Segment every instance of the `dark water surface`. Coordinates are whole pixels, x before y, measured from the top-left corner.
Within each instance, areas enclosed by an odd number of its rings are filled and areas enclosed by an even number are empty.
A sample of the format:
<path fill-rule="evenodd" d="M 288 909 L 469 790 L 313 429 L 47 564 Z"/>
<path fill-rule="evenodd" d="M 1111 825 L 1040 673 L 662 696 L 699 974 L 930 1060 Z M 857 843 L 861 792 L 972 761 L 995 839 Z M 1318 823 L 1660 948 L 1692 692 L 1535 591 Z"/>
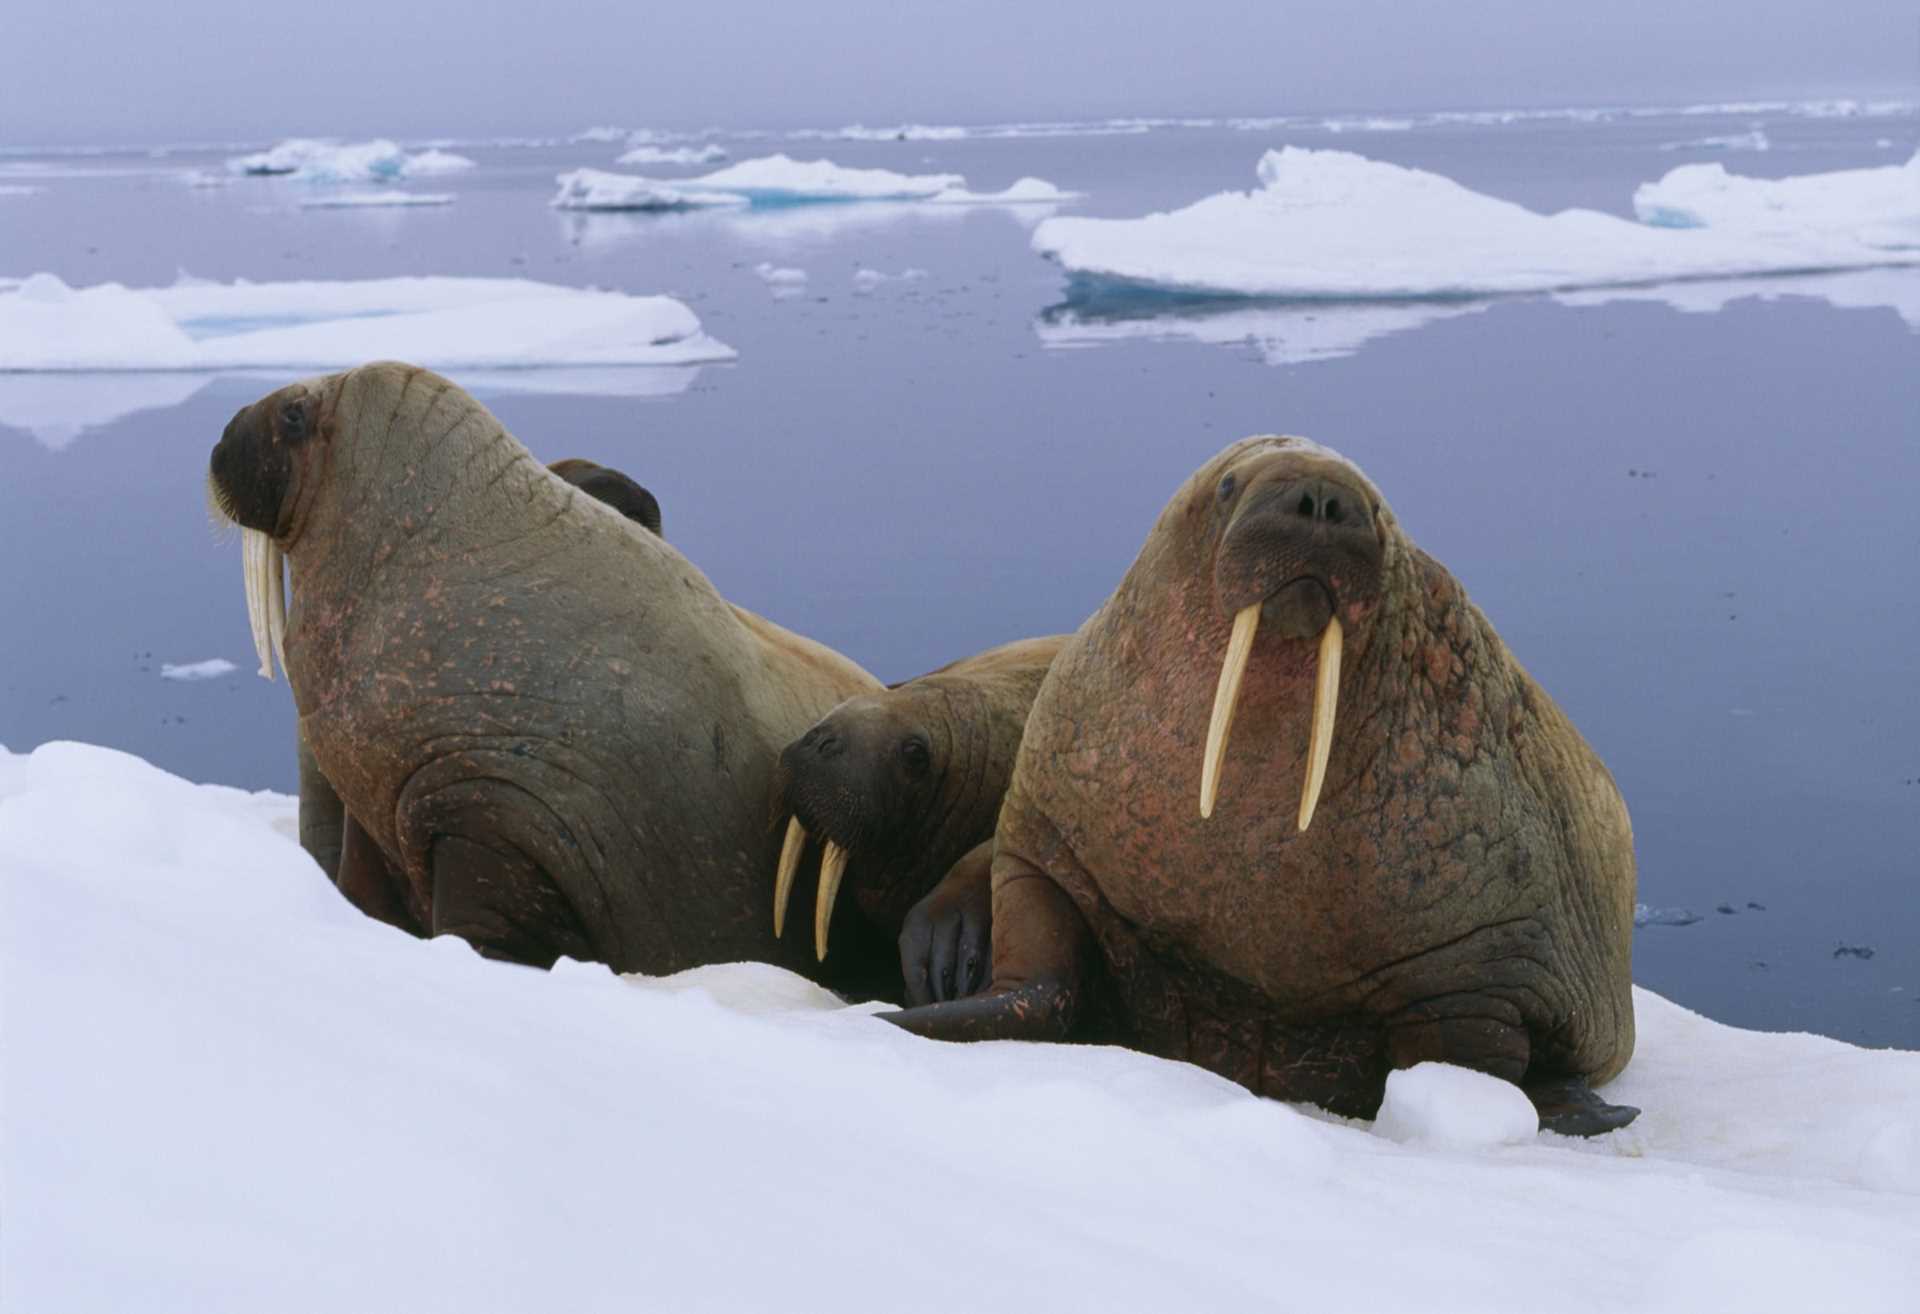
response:
<path fill-rule="evenodd" d="M 1296 309 L 1251 342 L 1210 320 L 1108 324 L 1105 345 L 1058 348 L 1062 276 L 1027 250 L 1029 223 L 1008 211 L 847 205 L 663 218 L 559 215 L 545 205 L 558 169 L 609 163 L 616 147 L 460 148 L 482 167 L 420 188 L 458 192 L 454 206 L 406 211 L 298 211 L 284 181 L 191 190 L 176 175 L 218 155 L 110 156 L 63 162 L 92 175 L 38 179 L 39 195 L 0 197 L 0 275 L 52 271 L 71 283 L 369 277 L 409 272 L 526 277 L 680 295 L 741 357 L 662 397 L 487 393 L 486 401 L 542 459 L 582 455 L 628 470 L 660 494 L 669 536 L 734 600 L 825 641 L 893 680 L 1011 637 L 1072 629 L 1108 594 L 1174 487 L 1223 444 L 1251 432 L 1304 432 L 1353 456 L 1382 487 L 1415 540 L 1448 565 L 1611 766 L 1635 818 L 1642 902 L 1702 919 L 1638 932 L 1640 982 L 1724 1021 L 1909 1046 L 1920 1043 L 1920 343 L 1896 306 L 1920 306 L 1920 274 L 1889 275 L 1860 308 L 1842 309 L 1815 282 L 1697 314 L 1654 299 L 1578 307 L 1543 298 L 1417 306 L 1378 337 L 1342 307 Z M 290 790 L 292 714 L 286 687 L 253 677 L 237 550 L 210 530 L 201 495 L 207 450 L 233 412 L 277 381 L 158 379 L 144 409 L 73 432 L 123 380 L 0 378 L 0 742 L 17 752 L 54 737 L 116 745 L 193 779 Z M 1021 141 L 763 144 L 847 164 L 964 173 L 982 191 L 1032 173 L 1089 194 L 1074 213 L 1132 215 L 1250 184 L 1260 150 L 1285 142 L 1336 146 L 1431 169 L 1541 210 L 1581 204 L 1628 214 L 1632 187 L 1696 156 L 1658 150 L 1661 142 L 1747 128 L 1744 118 L 1343 133 L 1201 130 Z M 1769 121 L 1773 152 L 1728 156 L 1731 168 L 1770 176 L 1903 161 L 1913 149 L 1914 121 Z M 217 656 L 241 664 L 237 674 L 194 684 L 160 679 L 159 665 Z M 806 295 L 777 301 L 752 267 L 765 260 L 809 271 Z M 928 272 L 856 295 L 853 271 Z M 46 421 L 70 397 L 71 423 Z"/>

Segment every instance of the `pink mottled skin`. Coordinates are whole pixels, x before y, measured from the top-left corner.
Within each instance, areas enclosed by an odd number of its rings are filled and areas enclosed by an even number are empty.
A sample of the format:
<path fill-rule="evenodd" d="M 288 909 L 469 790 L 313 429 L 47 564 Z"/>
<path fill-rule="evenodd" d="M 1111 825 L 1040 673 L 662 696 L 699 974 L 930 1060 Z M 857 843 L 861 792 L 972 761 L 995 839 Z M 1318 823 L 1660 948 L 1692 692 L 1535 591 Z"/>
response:
<path fill-rule="evenodd" d="M 1551 1126 L 1568 1082 L 1584 1090 L 1617 1075 L 1633 1051 L 1629 956 L 1635 879 L 1630 821 L 1608 771 L 1444 568 L 1409 543 L 1377 489 L 1345 459 L 1300 440 L 1257 438 L 1233 445 L 1196 473 L 1169 504 L 1123 582 L 1057 657 L 1031 713 L 995 838 L 993 982 L 981 997 L 892 1015 L 904 1026 L 934 1036 L 1106 1037 L 1206 1066 L 1259 1092 L 1370 1117 L 1390 1068 L 1435 1058 L 1478 1068 L 1526 1086 Z M 1235 612 L 1264 599 L 1262 622 L 1247 669 L 1213 816 L 1201 818 L 1197 798 L 1209 713 Z M 1346 633 L 1338 716 L 1323 793 L 1309 830 L 1298 831 L 1320 631 L 1336 610 Z M 1565 1130 L 1605 1129 L 1576 1116 Z"/>

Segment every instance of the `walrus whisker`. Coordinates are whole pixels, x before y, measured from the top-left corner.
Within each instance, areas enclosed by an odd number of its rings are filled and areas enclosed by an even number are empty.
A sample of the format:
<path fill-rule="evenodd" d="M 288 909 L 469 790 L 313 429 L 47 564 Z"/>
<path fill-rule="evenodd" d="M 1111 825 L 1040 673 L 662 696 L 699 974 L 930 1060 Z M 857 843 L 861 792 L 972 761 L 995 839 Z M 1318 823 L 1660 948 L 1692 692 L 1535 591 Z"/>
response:
<path fill-rule="evenodd" d="M 1312 718 L 1307 779 L 1304 786 L 1298 816 L 1298 829 L 1303 832 L 1309 828 L 1324 781 L 1335 723 L 1343 643 L 1343 628 L 1336 614 L 1330 617 L 1321 637 Z"/>
<path fill-rule="evenodd" d="M 797 870 L 808 834 L 796 815 L 789 820 L 778 864 L 774 897 L 774 928 L 776 939 L 783 935 L 785 916 Z"/>
<path fill-rule="evenodd" d="M 824 962 L 827 952 L 829 922 L 849 857 L 848 851 L 832 840 L 827 840 L 822 858 L 815 914 L 815 935 L 817 959 Z"/>
<path fill-rule="evenodd" d="M 1257 631 L 1262 603 L 1255 602 L 1236 614 L 1226 654 L 1216 688 L 1216 693 L 1208 729 L 1199 802 L 1200 815 L 1205 819 L 1211 817 L 1217 797 L 1219 780 L 1242 681 Z"/>

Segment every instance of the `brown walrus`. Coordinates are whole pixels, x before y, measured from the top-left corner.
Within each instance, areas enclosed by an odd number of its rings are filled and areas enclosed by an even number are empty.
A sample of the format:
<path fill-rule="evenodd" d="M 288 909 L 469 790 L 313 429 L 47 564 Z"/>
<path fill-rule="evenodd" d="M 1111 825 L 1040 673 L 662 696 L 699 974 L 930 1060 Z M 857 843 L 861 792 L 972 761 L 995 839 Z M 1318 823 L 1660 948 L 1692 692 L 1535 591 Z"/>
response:
<path fill-rule="evenodd" d="M 895 970 L 891 944 L 851 953 L 830 978 L 803 947 L 775 940 L 765 912 L 777 847 L 765 814 L 776 752 L 833 705 L 880 684 L 844 657 L 729 604 L 677 550 L 548 472 L 481 406 L 445 378 L 389 361 L 286 386 L 237 413 L 210 458 L 211 487 L 219 507 L 242 527 L 250 610 L 262 652 L 281 649 L 313 761 L 399 882 L 387 897 L 426 932 L 459 934 L 492 955 L 543 964 L 562 954 L 653 974 L 738 958 L 776 962 L 838 985 L 865 962 Z M 281 554 L 293 570 L 292 608 L 280 594 Z"/>
<path fill-rule="evenodd" d="M 345 810 L 302 736 L 297 736 L 299 796 L 298 827 L 301 845 L 331 879 L 339 885 L 343 852 L 354 852 L 342 892 L 365 913 L 419 935 L 426 933 L 395 894 L 404 884 L 360 825 Z M 652 492 L 624 473 L 580 457 L 550 462 L 547 469 L 656 534 L 663 533 L 659 502 Z M 262 674 L 271 679 L 272 669 L 266 654 L 262 654 Z"/>
<path fill-rule="evenodd" d="M 1208 1067 L 1261 1093 L 1365 1117 L 1377 1111 L 1388 1069 L 1443 1059 L 1521 1084 L 1551 1130 L 1587 1135 L 1625 1124 L 1638 1111 L 1603 1103 L 1591 1089 L 1622 1070 L 1633 1050 L 1630 960 L 1635 871 L 1629 817 L 1608 771 L 1445 569 L 1411 544 L 1377 490 L 1349 461 L 1301 439 L 1245 439 L 1206 464 L 1171 500 L 1125 579 L 1057 657 L 1033 708 L 997 830 L 993 863 L 993 981 L 985 994 L 888 1016 L 914 1032 L 947 1039 L 1104 1037 Z"/>
<path fill-rule="evenodd" d="M 1031 704 L 1048 667 L 1068 636 L 1057 635 L 1001 645 L 879 692 L 857 695 L 838 706 L 782 751 L 776 776 L 776 818 L 789 818 L 774 893 L 774 933 L 781 934 L 794 879 L 809 841 L 822 846 L 813 925 L 816 953 L 827 957 L 829 920 L 843 886 L 874 927 L 899 935 L 903 976 L 910 1003 L 961 997 L 980 986 L 991 943 L 985 852 L 959 871 L 942 901 L 921 902 L 964 856 L 991 839 Z"/>

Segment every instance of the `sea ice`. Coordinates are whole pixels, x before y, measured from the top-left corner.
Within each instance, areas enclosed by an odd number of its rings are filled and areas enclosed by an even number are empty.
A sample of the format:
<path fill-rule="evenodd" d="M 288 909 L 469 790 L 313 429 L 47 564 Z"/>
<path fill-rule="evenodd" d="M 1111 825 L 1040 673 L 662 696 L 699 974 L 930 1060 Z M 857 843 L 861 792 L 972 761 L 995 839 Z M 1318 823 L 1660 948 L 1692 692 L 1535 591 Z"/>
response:
<path fill-rule="evenodd" d="M 827 160 L 799 161 L 782 154 L 748 160 L 684 181 L 685 187 L 734 193 L 758 204 L 867 200 L 925 200 L 947 191 L 965 189 L 965 177 L 955 174 L 905 175 L 888 170 L 844 167 Z"/>
<path fill-rule="evenodd" d="M 559 190 L 551 202 L 553 208 L 584 211 L 668 211 L 747 205 L 747 198 L 730 192 L 693 189 L 683 183 L 669 183 L 584 168 L 557 175 Z"/>
<path fill-rule="evenodd" d="M 1660 146 L 1661 151 L 1727 150 L 1737 150 L 1765 152 L 1771 149 L 1771 141 L 1762 129 L 1756 128 L 1747 133 L 1716 135 L 1665 143 Z"/>
<path fill-rule="evenodd" d="M 665 147 L 643 143 L 626 151 L 614 162 L 624 165 L 663 165 L 686 166 L 713 163 L 728 158 L 728 151 L 714 143 L 697 147 Z"/>
<path fill-rule="evenodd" d="M 228 159 L 229 172 L 248 175 L 289 175 L 301 181 L 322 184 L 343 184 L 398 181 L 410 177 L 439 176 L 475 167 L 471 159 L 432 148 L 412 155 L 390 139 L 343 144 L 331 139 L 286 139 L 267 151 Z"/>
<path fill-rule="evenodd" d="M 342 208 L 440 206 L 450 204 L 456 199 L 453 193 L 415 193 L 393 190 L 322 193 L 302 198 L 299 202 L 300 208 Z"/>
<path fill-rule="evenodd" d="M 1673 231 L 1583 209 L 1544 215 L 1474 191 L 1440 175 L 1340 152 L 1287 147 L 1262 157 L 1256 191 L 1217 194 L 1178 211 L 1131 219 L 1054 217 L 1037 226 L 1033 249 L 1061 264 L 1083 289 L 1096 286 L 1119 292 L 1305 299 L 1453 297 L 1898 264 L 1920 264 L 1920 245 L 1902 249 L 1872 244 L 1849 209 L 1840 223 L 1808 206 L 1802 220 L 1761 230 Z"/>
<path fill-rule="evenodd" d="M 928 275 L 926 269 L 908 268 L 897 274 L 889 274 L 876 269 L 863 267 L 856 270 L 852 276 L 854 291 L 860 294 L 869 294 L 888 282 L 908 282 L 924 280 Z"/>
<path fill-rule="evenodd" d="M 770 262 L 762 262 L 755 266 L 755 270 L 775 297 L 785 299 L 799 296 L 805 292 L 808 281 L 808 273 L 800 268 L 776 266 Z"/>
<path fill-rule="evenodd" d="M 38 194 L 44 191 L 43 187 L 26 184 L 0 184 L 0 196 L 26 196 Z"/>
<path fill-rule="evenodd" d="M 1763 239 L 1795 240 L 1811 234 L 1905 257 L 1883 263 L 1920 263 L 1920 151 L 1903 164 L 1768 179 L 1732 174 L 1720 162 L 1683 165 L 1634 191 L 1634 212 L 1647 224 L 1673 228 L 1707 229 L 1716 234 Z"/>
<path fill-rule="evenodd" d="M 164 678 L 177 681 L 189 682 L 213 679 L 239 670 L 235 663 L 223 658 L 214 658 L 196 662 L 180 664 L 163 663 L 160 674 Z"/>
<path fill-rule="evenodd" d="M 455 939 L 421 941 L 356 913 L 298 847 L 295 799 L 188 782 L 111 749 L 51 742 L 26 755 L 0 751 L 0 1098 L 8 1128 L 0 1191 L 12 1203 L 0 1240 L 10 1310 L 281 1309 L 575 1310 L 768 1308 L 817 1292 L 848 1313 L 899 1309 L 904 1290 L 933 1308 L 1702 1311 L 1905 1313 L 1920 1285 L 1920 1054 L 1728 1028 L 1637 989 L 1638 1052 L 1605 1096 L 1645 1110 L 1634 1126 L 1587 1143 L 1540 1135 L 1489 1149 L 1490 1092 L 1424 1090 L 1431 1072 L 1399 1075 L 1393 1108 L 1430 1095 L 1413 1121 L 1426 1132 L 1472 1123 L 1474 1150 L 1386 1142 L 1362 1125 L 1256 1097 L 1197 1068 L 1106 1046 L 944 1045 L 908 1035 L 774 967 L 735 963 L 649 980 L 564 961 L 549 974 L 481 959 Z M 952 1271 L 955 1220 L 966 1220 L 966 1272 Z M 928 1295 L 930 1272 L 961 1283 Z"/>
<path fill-rule="evenodd" d="M 963 187 L 953 187 L 937 193 L 926 199 L 935 204 L 978 205 L 1054 205 L 1080 198 L 1081 193 L 1063 190 L 1051 182 L 1026 175 L 998 193 L 975 193 Z"/>
<path fill-rule="evenodd" d="M 371 359 L 400 358 L 443 370 L 524 369 L 554 366 L 679 365 L 733 358 L 733 351 L 704 333 L 694 313 L 674 298 L 572 288 L 518 279 L 435 277 L 220 285 L 186 279 L 168 288 L 130 289 L 114 283 L 77 290 L 44 272 L 0 292 L 0 371 L 338 369 Z"/>

